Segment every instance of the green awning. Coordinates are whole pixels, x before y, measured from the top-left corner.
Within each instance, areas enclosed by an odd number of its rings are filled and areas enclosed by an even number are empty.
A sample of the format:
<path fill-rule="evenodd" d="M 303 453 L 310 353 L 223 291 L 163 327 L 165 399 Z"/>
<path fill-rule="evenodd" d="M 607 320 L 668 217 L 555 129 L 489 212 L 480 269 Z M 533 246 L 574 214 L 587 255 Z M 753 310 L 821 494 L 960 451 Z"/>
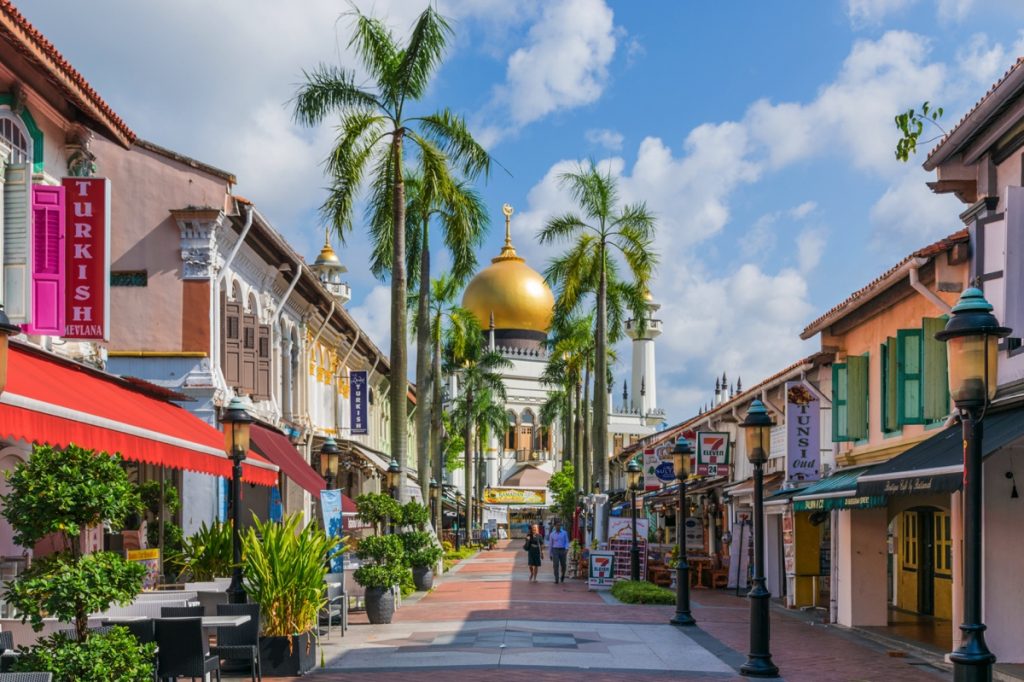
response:
<path fill-rule="evenodd" d="M 857 496 L 857 482 L 860 476 L 872 468 L 868 467 L 857 467 L 841 470 L 823 479 L 800 491 L 793 498 L 795 511 L 819 511 L 837 509 L 868 508 L 884 506 L 886 502 L 885 496 Z"/>

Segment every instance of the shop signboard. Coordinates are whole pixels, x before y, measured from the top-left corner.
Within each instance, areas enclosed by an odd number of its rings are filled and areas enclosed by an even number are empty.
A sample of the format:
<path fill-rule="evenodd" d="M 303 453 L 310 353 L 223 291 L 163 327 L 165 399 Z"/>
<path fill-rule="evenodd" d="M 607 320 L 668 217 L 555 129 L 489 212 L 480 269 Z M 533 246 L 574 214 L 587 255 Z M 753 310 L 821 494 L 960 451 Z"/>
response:
<path fill-rule="evenodd" d="M 800 381 L 786 382 L 786 480 L 790 482 L 801 482 L 816 481 L 820 479 L 821 450 L 820 445 L 820 400 L 807 383 Z"/>
<path fill-rule="evenodd" d="M 684 533 L 685 549 L 688 551 L 699 551 L 703 552 L 705 550 L 703 521 L 700 518 L 690 517 L 684 521 Z"/>
<path fill-rule="evenodd" d="M 698 432 L 696 436 L 697 444 L 697 474 L 704 476 L 722 476 L 728 474 L 729 462 L 729 434 L 722 432 Z"/>
<path fill-rule="evenodd" d="M 674 481 L 674 469 L 669 446 L 661 446 L 657 448 L 648 448 L 643 451 L 643 465 L 645 490 L 657 490 L 665 483 L 670 483 Z"/>
<path fill-rule="evenodd" d="M 783 550 L 784 558 L 784 568 L 786 576 L 793 576 L 796 574 L 795 539 L 794 518 L 792 510 L 787 509 L 783 512 L 782 521 Z"/>
<path fill-rule="evenodd" d="M 483 499 L 484 504 L 502 505 L 547 506 L 547 489 L 541 488 L 497 487 L 484 488 Z"/>
<path fill-rule="evenodd" d="M 589 554 L 588 563 L 588 589 L 592 590 L 599 589 L 610 589 L 614 582 L 614 574 L 615 552 L 604 550 L 591 550 Z"/>
<path fill-rule="evenodd" d="M 137 549 L 127 550 L 126 554 L 126 558 L 129 562 L 141 564 L 146 571 L 143 577 L 142 590 L 149 590 L 156 589 L 159 583 L 160 569 L 160 550 L 157 548 L 150 548 L 146 549 Z"/>
<path fill-rule="evenodd" d="M 342 538 L 342 501 L 341 490 L 336 489 L 330 490 L 320 490 L 321 509 L 323 522 L 326 533 L 329 537 Z M 331 572 L 339 573 L 344 570 L 343 556 L 339 555 L 331 559 Z"/>
<path fill-rule="evenodd" d="M 110 221 L 111 187 L 107 178 L 68 177 L 62 179 L 66 200 L 64 331 L 64 338 L 109 340 L 110 309 L 109 305 Z"/>
<path fill-rule="evenodd" d="M 807 500 L 794 500 L 793 509 L 798 512 L 825 511 L 836 509 L 862 509 L 886 506 L 886 496 L 851 496 L 847 497 L 820 498 Z"/>
<path fill-rule="evenodd" d="M 632 519 L 628 516 L 623 517 L 610 517 L 609 522 L 608 537 L 609 541 L 632 541 Z M 647 518 L 637 517 L 637 531 L 639 540 L 645 540 L 648 536 L 649 522 Z"/>
<path fill-rule="evenodd" d="M 354 370 L 349 373 L 350 389 L 350 426 L 352 435 L 368 435 L 368 372 L 364 370 Z"/>

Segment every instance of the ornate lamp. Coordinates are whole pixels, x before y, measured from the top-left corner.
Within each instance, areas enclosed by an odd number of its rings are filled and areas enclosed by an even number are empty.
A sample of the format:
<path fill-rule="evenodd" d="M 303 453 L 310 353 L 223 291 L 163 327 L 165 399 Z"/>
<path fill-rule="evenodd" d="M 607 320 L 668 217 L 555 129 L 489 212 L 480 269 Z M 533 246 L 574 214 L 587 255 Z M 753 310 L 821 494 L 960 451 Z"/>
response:
<path fill-rule="evenodd" d="M 320 451 L 320 463 L 321 473 L 327 484 L 327 489 L 333 489 L 337 477 L 340 454 L 341 451 L 333 437 L 328 436 L 322 445 Z"/>
<path fill-rule="evenodd" d="M 240 519 L 242 463 L 250 444 L 250 427 L 254 420 L 239 397 L 233 397 L 220 421 L 224 425 L 225 449 L 233 461 L 231 497 L 232 535 L 233 563 L 232 578 L 227 591 L 230 603 L 244 603 L 246 598 L 242 582 Z"/>
<path fill-rule="evenodd" d="M 678 483 L 678 504 L 676 514 L 676 539 L 678 559 L 676 570 L 676 612 L 670 623 L 674 625 L 688 626 L 697 624 L 691 613 L 689 585 L 689 568 L 685 550 L 684 531 L 685 523 L 686 481 L 689 474 L 691 458 L 695 452 L 686 437 L 679 437 L 672 451 L 674 473 Z"/>

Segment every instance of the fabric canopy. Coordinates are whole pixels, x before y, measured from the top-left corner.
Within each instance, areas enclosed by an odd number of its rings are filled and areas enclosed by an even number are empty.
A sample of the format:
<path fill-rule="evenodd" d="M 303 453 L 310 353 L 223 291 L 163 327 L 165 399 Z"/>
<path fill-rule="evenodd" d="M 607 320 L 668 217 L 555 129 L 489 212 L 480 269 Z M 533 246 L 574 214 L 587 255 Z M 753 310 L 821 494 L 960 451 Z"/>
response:
<path fill-rule="evenodd" d="M 124 459 L 225 477 L 231 477 L 232 462 L 223 450 L 223 433 L 180 407 L 155 397 L 116 377 L 17 343 L 11 343 L 8 364 L 8 383 L 0 399 L 0 436 L 56 446 L 74 444 L 90 449 L 120 454 Z M 243 479 L 250 483 L 271 486 L 277 485 L 277 467 L 251 451 L 243 465 Z"/>
<path fill-rule="evenodd" d="M 303 457 L 283 434 L 260 425 L 254 424 L 251 429 L 251 443 L 256 451 L 278 466 L 284 474 L 294 482 L 318 498 L 320 491 L 325 488 L 325 480 L 308 465 Z"/>

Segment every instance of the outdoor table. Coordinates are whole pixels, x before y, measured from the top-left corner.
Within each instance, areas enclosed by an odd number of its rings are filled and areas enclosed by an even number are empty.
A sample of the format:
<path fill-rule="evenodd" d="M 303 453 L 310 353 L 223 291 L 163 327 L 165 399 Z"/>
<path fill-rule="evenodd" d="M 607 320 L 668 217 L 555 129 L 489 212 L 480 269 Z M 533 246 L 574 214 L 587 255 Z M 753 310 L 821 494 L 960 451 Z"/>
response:
<path fill-rule="evenodd" d="M 244 615 L 210 616 L 201 616 L 202 627 L 205 629 L 221 627 L 238 627 L 250 621 L 252 616 L 243 614 Z M 101 619 L 101 622 L 107 625 L 113 625 L 124 624 L 146 620 L 153 620 L 153 618 L 145 616 L 113 616 Z M 167 618 L 162 620 L 177 620 L 180 618 Z"/>

